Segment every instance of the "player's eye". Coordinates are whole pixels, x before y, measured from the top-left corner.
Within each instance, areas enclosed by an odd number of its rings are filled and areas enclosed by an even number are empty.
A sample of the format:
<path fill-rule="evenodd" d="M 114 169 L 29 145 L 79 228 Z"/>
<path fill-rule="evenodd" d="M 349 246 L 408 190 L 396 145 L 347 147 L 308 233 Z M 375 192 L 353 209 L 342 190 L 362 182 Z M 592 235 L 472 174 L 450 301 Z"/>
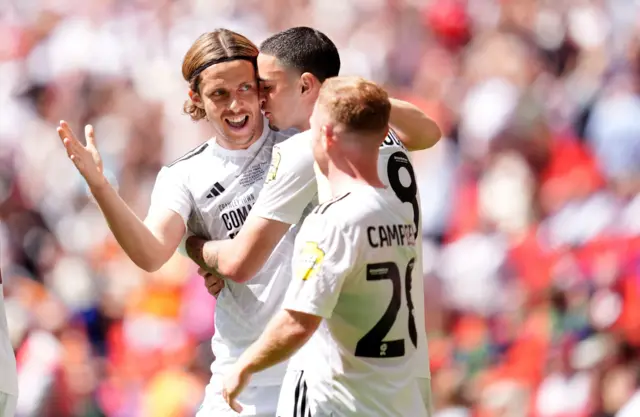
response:
<path fill-rule="evenodd" d="M 211 95 L 214 98 L 219 98 L 225 96 L 227 93 L 227 91 L 223 89 L 216 89 L 218 90 L 214 90 Z"/>
<path fill-rule="evenodd" d="M 253 88 L 252 84 L 246 83 L 248 84 L 244 84 L 240 87 L 240 91 L 243 92 L 249 91 L 253 89 Z"/>
<path fill-rule="evenodd" d="M 272 88 L 272 86 L 270 85 L 262 84 L 261 87 L 262 91 L 265 92 L 269 92 Z"/>

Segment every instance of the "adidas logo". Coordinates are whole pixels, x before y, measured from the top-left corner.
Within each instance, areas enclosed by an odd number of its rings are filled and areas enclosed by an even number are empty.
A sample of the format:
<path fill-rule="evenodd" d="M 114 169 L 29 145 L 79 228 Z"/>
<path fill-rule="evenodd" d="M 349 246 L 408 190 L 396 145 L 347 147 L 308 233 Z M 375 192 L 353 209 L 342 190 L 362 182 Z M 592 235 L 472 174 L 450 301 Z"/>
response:
<path fill-rule="evenodd" d="M 220 183 L 216 182 L 213 187 L 207 195 L 206 197 L 209 198 L 217 197 L 218 196 L 225 191 L 225 190 Z"/>

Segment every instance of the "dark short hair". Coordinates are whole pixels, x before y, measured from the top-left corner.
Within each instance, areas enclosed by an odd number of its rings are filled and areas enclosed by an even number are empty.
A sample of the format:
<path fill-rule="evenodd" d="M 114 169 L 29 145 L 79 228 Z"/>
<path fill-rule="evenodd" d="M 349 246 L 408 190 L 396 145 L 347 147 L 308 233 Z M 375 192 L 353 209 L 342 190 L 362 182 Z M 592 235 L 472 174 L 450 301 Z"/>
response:
<path fill-rule="evenodd" d="M 340 59 L 337 47 L 326 35 L 319 31 L 308 27 L 294 27 L 275 34 L 265 40 L 260 47 L 260 52 L 274 57 L 285 66 L 297 70 L 301 74 L 307 72 L 315 76 L 320 82 L 324 82 L 327 78 L 338 76 L 340 69 Z"/>

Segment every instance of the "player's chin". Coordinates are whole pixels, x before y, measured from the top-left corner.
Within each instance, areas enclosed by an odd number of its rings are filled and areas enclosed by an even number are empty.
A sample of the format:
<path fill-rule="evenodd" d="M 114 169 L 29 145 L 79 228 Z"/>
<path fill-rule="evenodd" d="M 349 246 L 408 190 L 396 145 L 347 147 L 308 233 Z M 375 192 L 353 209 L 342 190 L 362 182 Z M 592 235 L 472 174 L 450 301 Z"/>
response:
<path fill-rule="evenodd" d="M 258 136 L 256 134 L 256 130 L 254 126 L 246 128 L 239 132 L 235 130 L 225 129 L 225 134 L 226 138 L 236 146 L 242 148 L 249 146 Z"/>
<path fill-rule="evenodd" d="M 279 127 L 270 121 L 269 120 L 269 124 L 268 124 L 270 129 L 277 132 L 280 131 Z"/>
<path fill-rule="evenodd" d="M 264 114 L 268 121 L 269 128 L 274 131 L 279 131 L 280 129 L 274 117 L 273 113 L 269 112 L 270 111 L 265 111 Z"/>

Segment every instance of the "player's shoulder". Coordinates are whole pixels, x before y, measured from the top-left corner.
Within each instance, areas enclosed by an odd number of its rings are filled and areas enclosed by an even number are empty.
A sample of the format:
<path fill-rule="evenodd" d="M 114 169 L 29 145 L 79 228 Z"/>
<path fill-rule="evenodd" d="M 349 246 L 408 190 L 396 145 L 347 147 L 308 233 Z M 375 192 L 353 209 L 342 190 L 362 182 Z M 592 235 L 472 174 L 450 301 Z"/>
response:
<path fill-rule="evenodd" d="M 400 203 L 394 193 L 388 189 L 368 188 L 361 188 L 357 187 L 316 207 L 303 224 L 300 234 L 306 239 L 315 239 L 326 240 L 330 242 L 349 242 L 348 245 L 367 247 L 372 231 L 390 227 L 394 230 L 398 227 L 405 228 L 413 222 L 411 209 Z"/>
<path fill-rule="evenodd" d="M 208 148 L 209 148 L 210 144 L 208 141 L 190 150 L 181 156 L 177 158 L 168 164 L 163 167 L 169 170 L 174 170 L 182 169 L 187 165 L 199 160 Z"/>
<path fill-rule="evenodd" d="M 315 176 L 313 168 L 314 163 L 312 150 L 309 142 L 310 134 L 306 132 L 302 132 L 296 134 L 290 138 L 274 146 L 272 151 L 271 164 L 269 171 L 267 175 L 266 183 L 277 183 L 277 180 L 288 181 L 292 175 L 297 178 L 307 179 Z"/>
<path fill-rule="evenodd" d="M 375 210 L 377 203 L 374 198 L 370 194 L 357 189 L 352 191 L 346 192 L 327 201 L 315 207 L 310 214 L 317 222 L 329 225 L 334 225 L 339 228 L 344 230 L 351 229 L 353 225 L 357 225 L 371 213 L 372 209 Z"/>
<path fill-rule="evenodd" d="M 311 213 L 312 215 L 322 217 L 326 219 L 335 217 L 336 211 L 338 210 L 342 211 L 343 208 L 347 206 L 346 202 L 348 197 L 352 196 L 352 192 L 347 192 L 339 196 L 331 198 L 331 199 L 320 204 L 313 209 Z M 339 206 L 339 209 L 335 209 Z M 330 208 L 331 212 L 329 213 Z"/>
<path fill-rule="evenodd" d="M 208 169 L 212 166 L 216 167 L 220 166 L 226 160 L 225 156 L 216 154 L 215 149 L 215 144 L 212 139 L 187 152 L 170 163 L 162 167 L 158 175 L 158 179 L 175 183 L 179 183 L 189 187 L 195 182 L 197 183 L 206 179 L 207 177 L 202 175 L 203 170 Z"/>
<path fill-rule="evenodd" d="M 194 164 L 198 161 L 209 147 L 209 143 L 204 143 L 192 149 L 176 159 L 161 168 L 157 176 L 157 183 L 178 183 L 185 184 L 188 182 L 189 174 L 193 169 Z"/>
<path fill-rule="evenodd" d="M 265 133 L 266 141 L 270 146 L 277 146 L 281 144 L 294 135 L 298 131 L 282 131 L 274 130 L 269 127 L 265 127 L 266 131 Z"/>
<path fill-rule="evenodd" d="M 280 131 L 275 131 L 271 129 L 269 130 L 273 133 L 270 133 L 273 137 L 275 140 L 275 145 L 279 145 L 286 141 L 294 136 L 300 132 L 296 129 L 292 128 L 289 129 Z"/>
<path fill-rule="evenodd" d="M 356 188 L 352 190 L 325 202 L 317 206 L 311 213 L 315 218 L 322 218 L 323 222 L 341 225 L 346 228 L 350 227 L 380 216 L 392 218 L 399 217 L 407 217 L 409 210 L 401 203 L 393 192 L 387 188 L 378 188 L 367 187 L 365 188 Z"/>
<path fill-rule="evenodd" d="M 315 207 L 309 214 L 304 221 L 299 233 L 299 239 L 323 240 L 334 241 L 339 235 L 346 239 L 352 238 L 352 234 L 354 221 L 352 211 L 345 206 L 345 202 L 352 196 L 349 192 L 327 201 Z M 344 213 L 344 216 L 340 216 L 339 213 Z"/>
<path fill-rule="evenodd" d="M 277 145 L 278 150 L 282 153 L 289 154 L 294 154 L 299 153 L 302 151 L 309 151 L 309 154 L 311 154 L 310 148 L 311 138 L 311 131 L 307 130 L 302 132 L 289 131 L 289 133 L 293 133 L 289 136 L 286 136 L 286 134 L 282 133 L 286 139 L 281 142 Z"/>

